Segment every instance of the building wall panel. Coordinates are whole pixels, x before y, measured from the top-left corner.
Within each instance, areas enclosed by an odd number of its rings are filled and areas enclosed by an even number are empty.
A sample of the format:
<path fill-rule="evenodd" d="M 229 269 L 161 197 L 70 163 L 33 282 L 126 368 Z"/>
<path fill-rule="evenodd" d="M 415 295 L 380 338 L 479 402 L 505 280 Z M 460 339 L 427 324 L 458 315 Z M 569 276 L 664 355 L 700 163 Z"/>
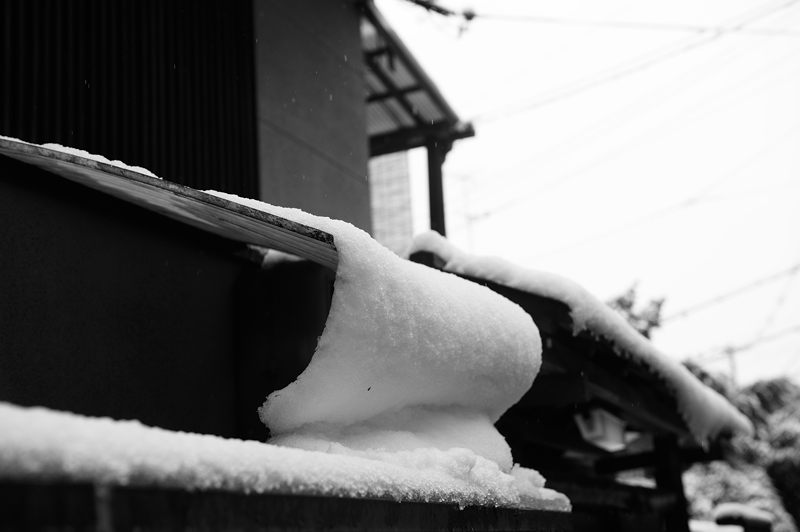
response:
<path fill-rule="evenodd" d="M 253 60 L 252 2 L 244 0 L 219 1 L 167 0 L 8 0 L 0 3 L 0 134 L 36 143 L 54 142 L 142 166 L 167 179 L 199 189 L 215 188 L 251 197 L 257 197 Z"/>

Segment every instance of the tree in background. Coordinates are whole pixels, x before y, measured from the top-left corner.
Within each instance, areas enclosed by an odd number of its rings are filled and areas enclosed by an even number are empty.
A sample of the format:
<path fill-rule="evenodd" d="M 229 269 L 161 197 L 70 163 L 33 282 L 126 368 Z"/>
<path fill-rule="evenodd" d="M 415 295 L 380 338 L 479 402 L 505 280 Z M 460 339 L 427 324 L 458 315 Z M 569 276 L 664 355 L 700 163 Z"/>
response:
<path fill-rule="evenodd" d="M 686 367 L 702 381 L 725 397 L 750 419 L 754 428 L 753 435 L 737 435 L 726 448 L 725 460 L 692 466 L 684 475 L 691 516 L 709 520 L 714 506 L 726 502 L 739 502 L 770 513 L 774 516 L 773 528 L 774 532 L 797 532 L 796 524 L 800 518 L 800 458 L 800 422 L 796 421 L 800 405 L 800 387 L 784 378 L 761 381 L 736 391 L 727 380 L 711 374 L 693 362 L 685 362 Z"/>
<path fill-rule="evenodd" d="M 648 339 L 652 331 L 660 326 L 661 322 L 661 310 L 664 303 L 664 298 L 650 300 L 645 305 L 641 306 L 637 305 L 637 284 L 633 284 L 629 289 L 620 295 L 608 301 L 607 304 L 619 313 L 639 332 Z"/>
<path fill-rule="evenodd" d="M 773 532 L 797 532 L 800 521 L 800 386 L 785 377 L 757 382 L 743 389 L 736 389 L 730 380 L 707 372 L 695 362 L 685 361 L 685 366 L 702 382 L 725 397 L 750 419 L 754 427 L 754 434 L 736 436 L 728 445 L 725 460 L 692 466 L 683 476 L 692 518 L 711 520 L 714 507 L 723 502 L 743 503 L 771 513 L 775 517 Z M 609 306 L 621 314 L 635 329 L 648 338 L 661 323 L 661 310 L 665 299 L 654 299 L 640 306 L 637 301 L 637 288 L 635 284 L 624 293 L 608 302 Z"/>

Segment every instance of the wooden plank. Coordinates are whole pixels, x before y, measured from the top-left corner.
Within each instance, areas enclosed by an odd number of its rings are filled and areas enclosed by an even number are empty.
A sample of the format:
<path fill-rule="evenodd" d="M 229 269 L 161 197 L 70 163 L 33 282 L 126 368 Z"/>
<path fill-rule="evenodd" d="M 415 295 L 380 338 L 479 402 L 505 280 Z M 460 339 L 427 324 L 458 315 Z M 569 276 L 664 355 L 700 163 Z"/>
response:
<path fill-rule="evenodd" d="M 308 259 L 335 270 L 338 263 L 338 255 L 332 234 L 187 187 L 94 160 L 12 140 L 0 139 L 0 154 L 22 161 L 99 191 L 206 231 L 235 241 L 279 250 Z"/>
<path fill-rule="evenodd" d="M 0 500 L 13 503 L 13 507 L 0 513 L 0 530 L 76 530 L 217 530 L 306 531 L 327 530 L 350 531 L 496 531 L 571 532 L 571 514 L 564 512 L 523 510 L 489 507 L 468 507 L 461 509 L 454 504 L 403 502 L 385 500 L 275 494 L 247 494 L 217 491 L 197 491 L 152 487 L 115 487 L 86 484 L 52 484 L 0 481 Z"/>

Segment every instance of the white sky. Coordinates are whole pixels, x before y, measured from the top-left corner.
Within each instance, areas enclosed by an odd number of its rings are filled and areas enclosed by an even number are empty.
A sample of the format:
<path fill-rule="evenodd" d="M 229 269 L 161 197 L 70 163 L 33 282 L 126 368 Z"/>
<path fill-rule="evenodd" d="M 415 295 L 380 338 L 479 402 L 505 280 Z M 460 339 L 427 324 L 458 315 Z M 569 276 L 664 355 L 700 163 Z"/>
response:
<path fill-rule="evenodd" d="M 440 0 L 441 5 L 458 10 L 472 7 L 477 13 L 510 15 L 511 20 L 476 19 L 461 33 L 462 20 L 434 15 L 403 0 L 378 0 L 377 5 L 462 118 L 473 121 L 477 137 L 457 142 L 444 169 L 448 235 L 455 244 L 474 253 L 500 255 L 526 267 L 556 272 L 576 280 L 605 300 L 638 282 L 640 298 L 666 297 L 666 316 L 800 263 L 800 0 L 715 0 L 711 1 L 535 0 Z M 679 358 L 752 342 L 800 324 L 800 270 L 760 287 L 664 325 L 654 338 L 657 347 Z M 738 381 L 744 385 L 761 378 L 789 375 L 800 381 L 800 329 L 770 341 L 763 341 L 736 356 Z M 589 20 L 780 30 L 760 33 L 635 29 L 520 20 L 523 16 Z M 425 153 L 411 152 L 416 221 L 427 224 Z M 708 370 L 729 372 L 727 357 L 704 361 Z"/>

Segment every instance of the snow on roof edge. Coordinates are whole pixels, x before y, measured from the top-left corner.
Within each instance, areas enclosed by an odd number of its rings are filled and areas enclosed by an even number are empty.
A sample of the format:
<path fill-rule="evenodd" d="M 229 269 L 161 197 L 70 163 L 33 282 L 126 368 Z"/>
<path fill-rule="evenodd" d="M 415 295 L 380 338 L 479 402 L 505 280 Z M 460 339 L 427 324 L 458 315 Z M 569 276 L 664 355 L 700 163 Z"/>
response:
<path fill-rule="evenodd" d="M 703 444 L 721 435 L 739 432 L 749 433 L 753 430 L 750 421 L 721 395 L 703 384 L 683 365 L 659 351 L 654 345 L 631 327 L 626 320 L 575 282 L 555 274 L 522 268 L 501 258 L 473 256 L 458 249 L 436 232 L 431 231 L 416 236 L 408 253 L 425 251 L 433 253 L 445 261 L 444 270 L 477 277 L 520 290 L 560 301 L 569 306 L 575 334 L 585 329 L 610 340 L 618 354 L 640 361 L 665 380 L 677 400 L 679 412 L 695 439 Z"/>

